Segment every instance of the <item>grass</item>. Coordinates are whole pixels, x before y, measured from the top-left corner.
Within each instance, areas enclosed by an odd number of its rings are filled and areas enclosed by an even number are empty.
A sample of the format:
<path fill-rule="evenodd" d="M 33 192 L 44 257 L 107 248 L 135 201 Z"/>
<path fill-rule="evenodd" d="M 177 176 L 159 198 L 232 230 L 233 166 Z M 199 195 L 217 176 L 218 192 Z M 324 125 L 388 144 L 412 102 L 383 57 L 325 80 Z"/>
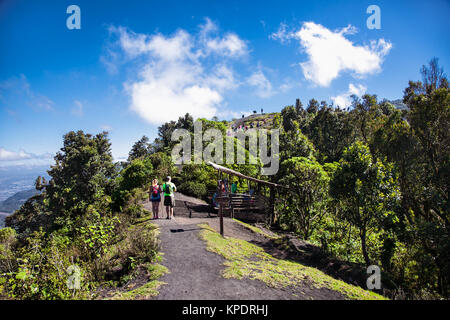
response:
<path fill-rule="evenodd" d="M 158 264 L 149 264 L 147 268 L 150 274 L 148 282 L 141 286 L 135 289 L 123 292 L 117 292 L 109 299 L 114 300 L 131 300 L 148 299 L 155 296 L 159 294 L 158 288 L 162 285 L 166 283 L 158 280 L 161 276 L 170 272 L 165 266 Z"/>
<path fill-rule="evenodd" d="M 158 237 L 159 233 L 159 229 L 157 225 L 151 222 L 151 215 L 147 215 L 138 219 L 133 223 L 128 226 L 126 230 L 119 235 L 118 241 L 110 245 L 110 246 L 105 254 L 105 259 L 110 260 L 118 255 L 122 246 L 126 245 L 127 237 L 130 233 L 138 231 L 142 233 L 147 232 L 153 233 L 154 237 Z"/>
<path fill-rule="evenodd" d="M 375 293 L 333 278 L 329 276 L 317 269 L 305 266 L 299 263 L 275 258 L 268 254 L 261 248 L 244 240 L 233 238 L 224 238 L 218 233 L 206 224 L 198 225 L 203 229 L 200 233 L 200 237 L 207 243 L 207 250 L 221 255 L 226 259 L 225 266 L 227 267 L 223 272 L 224 278 L 234 278 L 238 279 L 247 278 L 262 281 L 271 287 L 278 288 L 283 288 L 291 286 L 308 286 L 316 288 L 327 288 L 342 294 L 348 299 L 367 300 L 387 299 L 384 297 Z"/>
<path fill-rule="evenodd" d="M 139 287 L 128 291 L 117 291 L 108 299 L 117 300 L 129 300 L 148 299 L 159 294 L 158 288 L 162 285 L 166 283 L 158 280 L 160 277 L 169 272 L 168 268 L 156 262 L 162 260 L 162 253 L 158 253 L 153 263 L 146 263 L 142 265 L 146 269 L 148 276 L 147 282 Z M 147 215 L 138 219 L 135 223 L 128 227 L 128 233 L 137 232 L 144 234 L 150 234 L 157 238 L 159 233 L 159 229 L 157 225 L 150 222 L 152 217 Z M 124 245 L 124 242 L 128 240 L 126 238 L 115 245 L 115 250 L 111 250 L 111 254 L 117 254 L 120 245 Z"/>
<path fill-rule="evenodd" d="M 233 220 L 251 231 L 262 235 L 270 239 L 274 239 L 273 240 L 281 238 L 279 236 L 271 234 L 269 234 L 265 232 L 259 228 L 243 222 L 234 218 L 233 219 Z"/>
<path fill-rule="evenodd" d="M 148 275 L 148 282 L 147 282 L 139 287 L 131 290 L 125 291 L 117 291 L 107 300 L 135 300 L 148 299 L 158 295 L 160 286 L 166 284 L 166 282 L 158 280 L 161 276 L 170 272 L 168 268 L 158 263 L 148 263 L 145 265 Z M 158 256 L 158 261 L 161 260 L 161 256 Z"/>
<path fill-rule="evenodd" d="M 126 292 L 118 296 L 113 297 L 113 300 L 117 299 L 122 300 L 129 300 L 148 299 L 159 294 L 158 290 L 161 284 L 165 284 L 163 282 L 157 281 L 151 281 L 136 289 Z"/>

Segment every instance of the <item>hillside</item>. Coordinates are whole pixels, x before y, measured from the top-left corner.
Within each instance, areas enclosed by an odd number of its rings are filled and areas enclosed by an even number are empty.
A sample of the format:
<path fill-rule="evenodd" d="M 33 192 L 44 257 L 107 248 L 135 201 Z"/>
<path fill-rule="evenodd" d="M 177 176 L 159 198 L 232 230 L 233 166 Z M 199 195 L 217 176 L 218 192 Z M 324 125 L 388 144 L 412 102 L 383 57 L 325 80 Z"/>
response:
<path fill-rule="evenodd" d="M 29 189 L 31 190 L 26 190 L 18 192 L 8 198 L 0 203 L 0 212 L 11 213 L 12 213 L 16 210 L 18 210 L 23 203 L 27 200 L 34 195 L 38 193 L 39 192 L 35 189 Z"/>
<path fill-rule="evenodd" d="M 234 119 L 228 123 L 228 128 L 236 132 L 241 129 L 246 130 L 244 129 L 256 128 L 271 129 L 273 126 L 273 121 L 275 116 L 281 112 L 273 112 L 271 113 L 266 113 L 252 114 L 248 116 L 241 118 Z M 396 108 L 400 110 L 404 110 L 407 109 L 406 103 L 404 104 L 402 99 L 398 99 L 394 100 L 387 101 L 390 103 Z"/>
<path fill-rule="evenodd" d="M 241 127 L 254 128 L 263 128 L 268 129 L 272 128 L 274 116 L 279 113 L 270 113 L 266 114 L 262 113 L 264 114 L 253 114 L 246 117 L 237 119 L 233 119 L 229 124 L 229 128 L 233 130 L 235 129 L 238 130 L 240 126 Z"/>
<path fill-rule="evenodd" d="M 404 104 L 402 99 L 395 99 L 397 100 L 393 100 L 389 101 L 390 103 L 394 105 L 397 109 L 404 110 L 408 108 L 406 104 Z"/>

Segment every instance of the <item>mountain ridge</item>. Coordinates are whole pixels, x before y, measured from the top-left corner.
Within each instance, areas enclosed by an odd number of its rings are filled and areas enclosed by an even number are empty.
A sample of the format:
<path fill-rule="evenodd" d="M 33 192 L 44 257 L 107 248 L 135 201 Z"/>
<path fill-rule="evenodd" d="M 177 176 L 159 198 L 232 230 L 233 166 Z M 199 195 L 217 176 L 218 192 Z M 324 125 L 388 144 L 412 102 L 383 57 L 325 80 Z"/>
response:
<path fill-rule="evenodd" d="M 26 190 L 20 191 L 9 197 L 5 200 L 0 202 L 0 212 L 2 212 L 11 214 L 15 211 L 19 209 L 23 203 L 31 197 L 39 193 L 40 192 L 35 189 L 30 189 Z"/>

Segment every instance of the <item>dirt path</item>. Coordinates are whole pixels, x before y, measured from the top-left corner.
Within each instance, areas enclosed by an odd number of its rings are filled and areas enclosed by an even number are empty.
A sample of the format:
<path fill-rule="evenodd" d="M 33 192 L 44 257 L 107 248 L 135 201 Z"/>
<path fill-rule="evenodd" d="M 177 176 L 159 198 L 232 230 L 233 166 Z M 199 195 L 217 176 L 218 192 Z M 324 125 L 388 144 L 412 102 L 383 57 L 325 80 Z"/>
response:
<path fill-rule="evenodd" d="M 240 280 L 234 279 L 227 279 L 222 276 L 225 259 L 219 255 L 206 250 L 206 243 L 199 236 L 200 228 L 197 224 L 206 223 L 211 227 L 218 231 L 219 227 L 219 219 L 214 214 L 209 218 L 207 212 L 194 212 L 191 219 L 181 207 L 176 207 L 174 220 L 160 219 L 154 221 L 160 228 L 161 251 L 164 255 L 161 264 L 167 267 L 171 273 L 163 275 L 159 280 L 167 283 L 159 289 L 159 295 L 153 299 L 162 300 L 181 300 L 185 299 L 200 300 L 223 299 L 246 300 L 261 299 L 265 300 L 320 299 L 344 299 L 341 294 L 328 289 L 321 289 L 305 287 L 297 288 L 276 289 L 268 286 L 261 281 L 244 278 Z M 263 236 L 256 234 L 229 218 L 224 218 L 224 224 L 225 236 L 233 237 L 253 242 L 259 240 L 258 238 Z M 148 210 L 151 204 L 143 204 Z M 164 212 L 160 217 L 166 217 Z"/>
<path fill-rule="evenodd" d="M 221 275 L 224 260 L 221 256 L 207 251 L 204 242 L 198 238 L 199 227 L 195 224 L 178 224 L 173 220 L 158 220 L 161 231 L 160 237 L 162 244 L 161 251 L 165 254 L 162 264 L 169 268 L 170 272 L 158 280 L 168 283 L 160 288 L 160 292 L 156 299 L 161 300 L 178 300 L 188 299 L 197 300 L 220 299 L 289 299 L 291 295 L 287 292 L 267 287 L 263 282 L 252 280 L 225 279 Z M 183 229 L 183 232 L 171 232 L 171 229 Z"/>

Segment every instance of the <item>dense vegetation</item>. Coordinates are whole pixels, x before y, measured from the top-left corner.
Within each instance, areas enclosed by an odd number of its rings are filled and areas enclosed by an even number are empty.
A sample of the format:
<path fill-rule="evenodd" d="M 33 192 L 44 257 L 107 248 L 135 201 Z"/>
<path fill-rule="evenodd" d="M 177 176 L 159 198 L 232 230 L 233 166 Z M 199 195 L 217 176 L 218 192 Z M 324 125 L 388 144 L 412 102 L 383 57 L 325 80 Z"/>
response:
<path fill-rule="evenodd" d="M 271 127 L 280 129 L 280 169 L 275 176 L 261 177 L 258 165 L 226 165 L 250 175 L 289 186 L 289 191 L 279 190 L 275 225 L 294 232 L 300 237 L 319 245 L 328 253 L 344 260 L 368 265 L 375 264 L 381 267 L 385 294 L 399 298 L 427 298 L 448 297 L 450 264 L 450 240 L 448 195 L 450 150 L 449 132 L 450 98 L 447 77 L 439 66 L 436 58 L 421 69 L 423 81 L 411 81 L 404 91 L 403 104 L 407 107 L 397 108 L 387 100 L 378 101 L 375 95 L 366 94 L 360 99 L 355 96 L 349 112 L 312 99 L 305 108 L 298 98 L 295 105 L 284 107 L 280 114 L 270 115 Z M 216 177 L 208 166 L 192 164 L 184 167 L 178 178 L 184 192 L 205 198 L 208 188 L 214 186 Z M 160 127 L 160 137 L 152 146 L 157 149 L 174 146 L 168 139 L 175 128 L 188 127 L 187 115 L 178 121 Z M 233 123 L 202 121 L 223 130 L 223 125 L 230 127 Z M 247 190 L 245 184 L 239 189 Z"/>
<path fill-rule="evenodd" d="M 360 99 L 354 97 L 351 111 L 346 112 L 311 99 L 305 111 L 301 106 L 301 102 L 283 109 L 279 121 L 283 132 L 280 147 L 282 165 L 277 180 L 294 186 L 293 196 L 280 203 L 279 224 L 295 231 L 304 238 L 319 244 L 327 251 L 341 258 L 356 262 L 380 265 L 383 273 L 383 285 L 391 295 L 404 298 L 448 297 L 450 264 L 449 186 L 450 152 L 450 95 L 447 78 L 434 58 L 427 66 L 422 66 L 423 81 L 410 82 L 404 93 L 403 101 L 408 108 L 400 111 L 387 101 L 378 101 L 376 96 L 367 94 Z M 291 140 L 304 141 L 292 143 Z"/>
<path fill-rule="evenodd" d="M 446 76 L 435 59 L 422 68 L 423 81 L 411 81 L 404 91 L 403 102 L 407 108 L 398 109 L 387 100 L 378 101 L 375 95 L 366 94 L 360 99 L 355 96 L 349 112 L 312 99 L 305 108 L 298 98 L 295 105 L 285 107 L 267 121 L 272 129 L 280 129 L 280 169 L 275 176 L 260 176 L 261 164 L 239 164 L 225 165 L 246 174 L 290 187 L 278 191 L 274 226 L 293 232 L 301 238 L 321 246 L 324 251 L 341 259 L 366 265 L 374 264 L 381 267 L 384 294 L 398 298 L 431 298 L 448 297 L 450 266 L 449 184 L 450 154 L 449 128 L 450 114 L 450 94 Z M 70 132 L 64 136 L 64 145 L 49 172 L 50 182 L 37 178 L 36 189 L 42 192 L 32 197 L 13 215 L 7 218 L 7 228 L 0 229 L 0 295 L 11 298 L 91 298 L 97 287 L 106 283 L 118 285 L 131 276 L 136 265 L 154 262 L 157 257 L 157 246 L 153 230 L 132 227 L 147 214 L 140 204 L 152 178 L 162 179 L 169 174 L 182 193 L 205 199 L 218 182 L 216 172 L 206 164 L 191 164 L 176 168 L 171 161 L 171 150 L 177 142 L 171 140 L 173 130 L 181 128 L 194 133 L 194 119 L 187 114 L 158 128 L 158 137 L 152 142 L 145 136 L 132 146 L 127 162 L 113 164 L 106 132 L 93 136 L 80 132 Z M 76 263 L 81 269 L 83 287 L 80 291 L 67 289 L 65 269 Z M 200 119 L 204 130 L 214 128 L 225 134 L 234 122 Z M 242 145 L 235 138 L 235 147 L 245 149 L 249 144 Z M 238 184 L 238 191 L 246 191 L 247 185 Z"/>
<path fill-rule="evenodd" d="M 6 228 L 0 229 L 0 296 L 9 299 L 68 299 L 95 298 L 99 287 L 113 288 L 124 284 L 139 273 L 141 269 L 146 269 L 151 280 L 152 264 L 158 260 L 158 243 L 156 235 L 156 229 L 152 224 L 144 222 L 148 214 L 139 203 L 147 196 L 146 190 L 152 176 L 160 170 L 164 172 L 164 158 L 155 153 L 151 159 L 130 161 L 125 167 L 113 163 L 107 133 L 101 133 L 94 136 L 79 131 L 67 133 L 64 137 L 64 145 L 55 157 L 55 163 L 48 172 L 51 178 L 48 182 L 39 176 L 36 180 L 36 189 L 42 191 L 28 199 L 20 209 L 6 219 Z M 76 275 L 80 275 L 80 288 L 77 288 Z M 67 281 L 72 279 L 71 286 Z"/>

